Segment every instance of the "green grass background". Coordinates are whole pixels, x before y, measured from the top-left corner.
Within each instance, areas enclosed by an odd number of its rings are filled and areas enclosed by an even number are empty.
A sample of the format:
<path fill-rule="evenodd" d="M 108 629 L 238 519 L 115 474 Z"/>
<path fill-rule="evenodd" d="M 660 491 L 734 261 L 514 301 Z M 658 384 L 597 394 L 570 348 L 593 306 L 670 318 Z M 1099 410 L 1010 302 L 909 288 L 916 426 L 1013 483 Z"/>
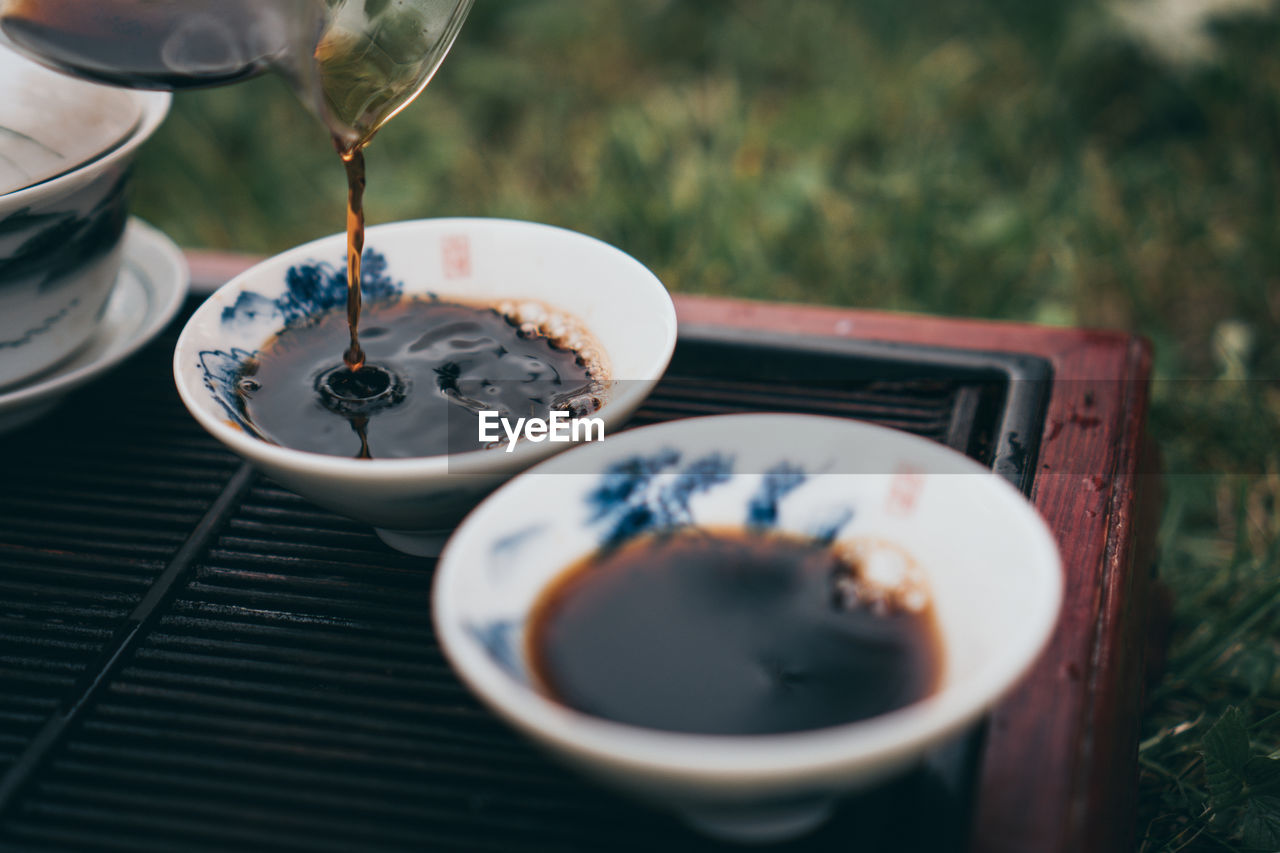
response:
<path fill-rule="evenodd" d="M 1214 24 L 1215 58 L 1190 64 L 1161 61 L 1120 29 L 1106 8 L 1083 2 L 831 0 L 479 0 L 450 58 L 420 100 L 390 123 L 369 147 L 369 222 L 447 215 L 509 216 L 550 222 L 596 235 L 636 255 L 673 290 L 1136 330 L 1156 343 L 1158 378 L 1151 424 L 1172 473 L 1161 535 L 1161 572 L 1178 596 L 1169 672 L 1145 714 L 1139 844 L 1141 850 L 1280 850 L 1280 677 L 1277 666 L 1280 625 L 1280 383 L 1280 14 L 1258 13 Z M 345 189 L 340 165 L 321 129 L 272 77 L 225 89 L 183 94 L 141 160 L 135 210 L 185 245 L 269 253 L 341 229 Z"/>

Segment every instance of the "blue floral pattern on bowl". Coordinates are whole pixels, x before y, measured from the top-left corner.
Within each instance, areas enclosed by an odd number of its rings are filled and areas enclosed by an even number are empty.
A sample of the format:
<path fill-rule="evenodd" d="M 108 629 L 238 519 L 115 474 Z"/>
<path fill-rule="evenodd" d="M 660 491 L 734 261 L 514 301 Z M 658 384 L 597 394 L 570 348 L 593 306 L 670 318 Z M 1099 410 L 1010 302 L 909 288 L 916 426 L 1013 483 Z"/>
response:
<path fill-rule="evenodd" d="M 290 266 L 285 275 L 283 293 L 274 297 L 246 290 L 239 293 L 234 303 L 223 308 L 220 317 L 221 325 L 235 338 L 252 337 L 254 344 L 262 344 L 273 334 L 306 322 L 320 314 L 345 307 L 347 295 L 346 265 L 314 261 Z M 244 419 L 236 387 L 243 365 L 258 355 L 259 346 L 204 350 L 198 353 L 199 365 L 205 386 L 215 398 L 229 420 L 248 432 L 254 432 Z M 362 298 L 365 304 L 393 303 L 403 296 L 403 283 L 389 276 L 386 256 L 372 249 L 366 249 L 361 259 Z"/>
<path fill-rule="evenodd" d="M 730 519 L 724 518 L 723 505 L 714 522 L 718 527 L 729 521 L 755 531 L 786 530 L 826 543 L 835 540 L 856 515 L 852 500 L 833 499 L 807 511 L 805 523 L 799 528 L 781 525 L 784 506 L 818 472 L 786 458 L 775 463 L 761 474 L 735 470 L 735 456 L 719 452 L 701 453 L 689 457 L 671 446 L 653 452 L 629 456 L 612 463 L 596 475 L 581 496 L 584 529 L 589 530 L 596 551 L 616 548 L 639 536 L 696 528 L 707 523 L 696 504 L 699 496 L 711 496 L 731 502 Z M 466 630 L 483 648 L 492 661 L 520 684 L 531 684 L 523 650 L 527 608 L 466 622 Z M 495 583 L 502 584 L 505 570 L 541 546 L 548 524 L 529 524 L 511 532 L 498 535 L 489 547 L 489 572 Z"/>

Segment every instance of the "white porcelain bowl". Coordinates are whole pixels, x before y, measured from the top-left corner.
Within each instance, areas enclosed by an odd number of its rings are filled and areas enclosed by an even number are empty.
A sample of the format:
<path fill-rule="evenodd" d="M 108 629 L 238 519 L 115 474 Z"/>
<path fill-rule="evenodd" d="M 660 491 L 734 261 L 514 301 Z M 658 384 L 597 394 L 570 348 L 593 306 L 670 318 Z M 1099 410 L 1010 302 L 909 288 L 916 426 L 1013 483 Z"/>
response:
<path fill-rule="evenodd" d="M 1053 630 L 1059 610 L 1062 580 L 1058 550 L 1044 522 L 1024 497 L 992 472 L 943 446 L 913 435 L 843 419 L 763 414 L 699 418 L 636 429 L 569 452 L 535 467 L 491 495 L 466 519 L 444 549 L 433 585 L 433 617 L 441 646 L 458 674 L 492 709 L 554 754 L 606 783 L 678 812 L 707 833 L 736 840 L 775 841 L 804 831 L 824 820 L 836 795 L 867 786 L 905 770 L 976 721 L 1034 662 Z M 741 527 L 751 524 L 841 543 L 875 542 L 907 551 L 920 568 L 936 612 L 943 650 L 943 675 L 939 691 L 905 708 L 863 721 L 801 733 L 744 737 L 679 734 L 619 724 L 575 711 L 543 695 L 531 682 L 525 622 L 540 593 L 572 564 L 601 547 L 648 531 L 682 526 Z"/>
<path fill-rule="evenodd" d="M 0 97 L 9 106 L 22 102 L 61 116 L 61 121 L 39 124 L 40 140 L 19 129 L 1 136 L 14 137 L 5 147 L 20 169 L 25 163 L 38 182 L 0 195 L 0 388 L 11 387 L 67 359 L 87 342 L 97 328 L 120 269 L 122 237 L 128 217 L 129 171 L 138 148 L 158 127 L 168 111 L 171 95 L 157 92 L 130 92 L 63 77 L 0 47 Z M 97 136 L 109 116 L 94 116 L 106 108 L 132 111 L 123 136 L 113 131 Z M 0 183 L 13 181 L 13 175 L 3 174 Z"/>
<path fill-rule="evenodd" d="M 520 441 L 510 453 L 500 449 L 416 458 L 359 460 L 295 450 L 264 441 L 247 429 L 236 406 L 234 387 L 239 367 L 285 325 L 345 305 L 345 235 L 337 234 L 296 248 L 262 262 L 221 287 L 195 312 L 180 336 L 174 356 L 175 381 L 184 404 L 207 431 L 281 483 L 319 505 L 374 526 L 387 544 L 410 553 L 438 554 L 444 528 L 454 523 L 497 483 L 568 445 Z M 437 219 L 384 224 L 367 229 L 364 263 L 365 304 L 429 293 L 479 303 L 529 299 L 574 315 L 604 350 L 611 382 L 597 415 L 605 422 L 606 435 L 634 411 L 663 373 L 674 349 L 677 328 L 673 305 L 664 287 L 642 264 L 611 245 L 578 233 L 546 225 L 500 219 Z"/>

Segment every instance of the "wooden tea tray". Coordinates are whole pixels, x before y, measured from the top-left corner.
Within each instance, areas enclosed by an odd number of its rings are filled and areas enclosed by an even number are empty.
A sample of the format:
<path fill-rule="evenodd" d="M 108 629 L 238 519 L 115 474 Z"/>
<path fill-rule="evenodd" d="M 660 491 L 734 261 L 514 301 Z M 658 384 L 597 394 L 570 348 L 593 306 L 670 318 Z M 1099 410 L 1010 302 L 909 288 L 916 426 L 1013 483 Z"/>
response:
<path fill-rule="evenodd" d="M 424 611 L 432 566 L 386 549 L 365 528 L 326 513 L 264 480 L 201 431 L 176 401 L 168 374 L 175 328 L 129 363 L 134 396 L 122 411 L 109 411 L 114 389 L 101 381 L 64 404 L 63 414 L 13 435 L 12 486 L 0 499 L 0 849 L 307 850 L 589 850 L 721 849 L 663 815 L 643 811 L 550 763 L 481 709 L 452 676 L 437 652 Z M 897 393 L 792 389 L 796 406 L 894 423 L 971 453 L 1026 489 L 1058 538 L 1068 576 L 1062 621 L 1042 661 L 950 760 L 963 774 L 960 815 L 939 815 L 921 786 L 871 796 L 827 829 L 786 849 L 966 849 L 981 853 L 1065 853 L 1128 850 L 1133 830 L 1137 735 L 1153 589 L 1151 559 L 1159 481 L 1144 465 L 1149 347 L 1124 334 L 678 296 L 683 349 L 640 421 L 686 416 L 716 405 L 757 405 L 785 387 L 769 366 L 847 359 L 873 372 L 890 357 L 933 364 L 939 377 L 972 375 L 959 391 L 923 382 L 900 409 L 879 407 Z M 194 287 L 208 291 L 254 261 L 249 257 L 190 252 Z M 1002 404 L 1030 436 L 983 427 L 986 362 L 1003 378 Z M 871 846 L 857 836 L 862 817 L 889 814 L 889 834 Z M 941 827 L 941 843 L 922 841 L 931 822 Z M 893 820 L 914 840 L 896 846 Z"/>

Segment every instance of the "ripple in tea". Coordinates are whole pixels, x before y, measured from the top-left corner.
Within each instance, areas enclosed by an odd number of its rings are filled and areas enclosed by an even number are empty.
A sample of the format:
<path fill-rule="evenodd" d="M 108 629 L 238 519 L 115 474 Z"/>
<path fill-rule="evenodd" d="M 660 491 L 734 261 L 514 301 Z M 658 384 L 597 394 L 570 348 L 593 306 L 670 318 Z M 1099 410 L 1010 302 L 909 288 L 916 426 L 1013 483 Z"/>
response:
<path fill-rule="evenodd" d="M 932 608 L 915 593 L 900 597 L 876 593 L 856 564 L 829 545 L 775 533 L 697 531 L 641 538 L 572 566 L 538 601 L 529 624 L 528 646 L 536 678 L 554 699 L 588 714 L 641 727 L 697 734 L 758 735 L 818 729 L 876 716 L 917 701 L 936 690 L 941 670 L 940 645 Z"/>
<path fill-rule="evenodd" d="M 602 378 L 586 357 L 527 324 L 521 324 L 495 309 L 426 299 L 407 299 L 393 305 L 365 305 L 361 330 L 364 366 L 354 371 L 336 357 L 351 340 L 346 311 L 330 311 L 279 334 L 242 368 L 237 388 L 244 419 L 265 439 L 290 448 L 332 455 L 362 458 L 418 457 L 480 449 L 477 412 L 488 409 L 513 422 L 519 418 L 547 418 L 551 411 L 564 410 L 578 417 L 598 409 Z"/>

